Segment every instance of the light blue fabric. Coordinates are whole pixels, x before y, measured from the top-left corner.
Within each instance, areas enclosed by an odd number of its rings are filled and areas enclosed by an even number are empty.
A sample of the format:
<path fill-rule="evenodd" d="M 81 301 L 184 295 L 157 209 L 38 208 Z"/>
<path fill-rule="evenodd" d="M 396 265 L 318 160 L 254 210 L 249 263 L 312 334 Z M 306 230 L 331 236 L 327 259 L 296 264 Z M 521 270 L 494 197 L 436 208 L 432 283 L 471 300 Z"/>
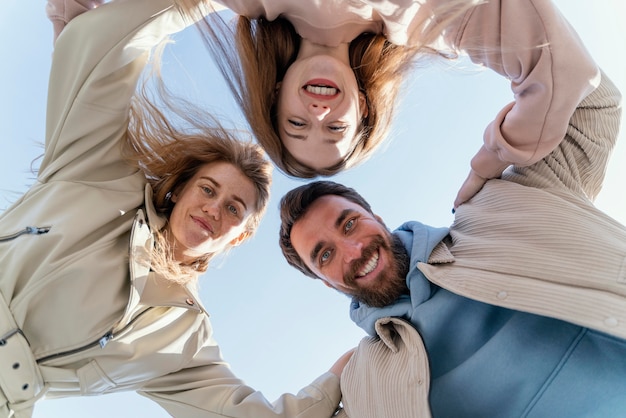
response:
<path fill-rule="evenodd" d="M 433 416 L 457 418 L 522 417 L 550 418 L 603 417 L 626 417 L 626 341 L 558 320 L 489 305 L 456 295 L 429 282 L 416 267 L 418 261 L 427 261 L 433 249 L 447 234 L 447 228 L 432 228 L 417 222 L 408 222 L 395 231 L 411 255 L 411 263 L 407 281 L 411 294 L 400 298 L 395 304 L 380 308 L 372 308 L 354 301 L 351 305 L 351 318 L 370 335 L 374 335 L 373 325 L 379 317 L 394 316 L 408 319 L 421 334 L 429 356 L 431 379 L 430 403 Z"/>

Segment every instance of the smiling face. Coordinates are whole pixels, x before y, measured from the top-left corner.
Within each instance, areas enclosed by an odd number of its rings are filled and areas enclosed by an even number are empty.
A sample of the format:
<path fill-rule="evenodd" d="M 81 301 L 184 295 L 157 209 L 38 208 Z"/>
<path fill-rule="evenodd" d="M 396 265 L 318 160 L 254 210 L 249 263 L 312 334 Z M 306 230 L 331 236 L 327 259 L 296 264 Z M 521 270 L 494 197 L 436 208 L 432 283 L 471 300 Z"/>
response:
<path fill-rule="evenodd" d="M 248 236 L 247 223 L 250 217 L 255 212 L 256 191 L 251 180 L 232 164 L 223 162 L 204 164 L 182 189 L 172 194 L 172 200 L 175 204 L 170 215 L 168 227 L 172 237 L 175 259 L 179 261 L 189 261 L 206 254 L 220 252 L 230 245 L 237 245 Z"/>
<path fill-rule="evenodd" d="M 408 270 L 408 256 L 402 244 L 397 241 L 377 216 L 372 214 L 359 205 L 337 195 L 325 195 L 315 200 L 309 207 L 303 216 L 293 224 L 290 235 L 292 246 L 309 269 L 333 288 L 350 295 L 371 306 L 385 306 L 407 291 L 405 278 Z"/>
<path fill-rule="evenodd" d="M 288 69 L 280 85 L 277 110 L 279 135 L 284 146 L 295 159 L 314 169 L 323 169 L 331 167 L 342 161 L 354 146 L 355 137 L 361 128 L 361 119 L 368 113 L 365 97 L 359 90 L 354 73 L 348 64 L 334 57 L 327 55 L 315 55 L 310 57 L 296 60 Z"/>

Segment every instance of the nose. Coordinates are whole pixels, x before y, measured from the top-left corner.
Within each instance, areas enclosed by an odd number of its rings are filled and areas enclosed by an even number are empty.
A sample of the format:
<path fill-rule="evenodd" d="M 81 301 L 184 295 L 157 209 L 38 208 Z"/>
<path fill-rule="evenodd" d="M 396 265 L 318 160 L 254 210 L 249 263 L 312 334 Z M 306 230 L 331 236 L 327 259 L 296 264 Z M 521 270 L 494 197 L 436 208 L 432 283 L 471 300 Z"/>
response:
<path fill-rule="evenodd" d="M 326 115 L 330 112 L 330 108 L 328 106 L 318 103 L 313 102 L 309 104 L 309 112 L 313 115 L 320 121 L 322 121 Z"/>
<path fill-rule="evenodd" d="M 220 206 L 219 202 L 215 201 L 209 201 L 204 204 L 202 210 L 207 214 L 212 217 L 216 220 L 219 220 L 220 216 Z"/>
<path fill-rule="evenodd" d="M 343 256 L 344 262 L 349 263 L 355 260 L 360 258 L 362 255 L 362 251 L 363 247 L 362 243 L 356 241 L 350 240 L 345 240 L 343 247 Z"/>

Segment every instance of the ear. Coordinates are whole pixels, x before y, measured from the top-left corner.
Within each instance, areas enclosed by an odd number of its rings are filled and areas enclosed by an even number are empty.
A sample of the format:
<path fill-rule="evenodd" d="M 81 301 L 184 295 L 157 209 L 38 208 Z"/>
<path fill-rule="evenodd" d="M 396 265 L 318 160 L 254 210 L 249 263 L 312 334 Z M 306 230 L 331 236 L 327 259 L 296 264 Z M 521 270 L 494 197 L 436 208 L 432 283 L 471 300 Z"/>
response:
<path fill-rule="evenodd" d="M 374 218 L 379 222 L 384 225 L 383 219 L 378 215 L 377 214 L 373 214 Z"/>
<path fill-rule="evenodd" d="M 234 247 L 238 246 L 250 236 L 250 232 L 248 231 L 244 231 L 237 237 L 230 241 L 230 245 Z"/>
<path fill-rule="evenodd" d="M 361 118 L 364 119 L 369 115 L 369 108 L 367 102 L 366 96 L 363 92 L 359 91 L 358 96 L 359 94 L 359 107 L 361 114 Z"/>

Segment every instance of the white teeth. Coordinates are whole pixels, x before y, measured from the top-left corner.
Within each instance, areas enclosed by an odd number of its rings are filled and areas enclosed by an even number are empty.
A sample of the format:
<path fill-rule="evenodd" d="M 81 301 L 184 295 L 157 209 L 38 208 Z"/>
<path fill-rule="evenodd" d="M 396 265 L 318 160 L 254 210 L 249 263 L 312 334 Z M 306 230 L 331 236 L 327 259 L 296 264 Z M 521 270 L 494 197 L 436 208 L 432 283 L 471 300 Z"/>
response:
<path fill-rule="evenodd" d="M 305 90 L 313 94 L 330 96 L 337 94 L 339 92 L 336 88 L 324 86 L 306 85 Z"/>
<path fill-rule="evenodd" d="M 358 273 L 359 277 L 365 276 L 367 274 L 374 270 L 377 265 L 379 256 L 378 252 L 376 252 L 372 257 L 366 264 L 362 270 Z"/>

